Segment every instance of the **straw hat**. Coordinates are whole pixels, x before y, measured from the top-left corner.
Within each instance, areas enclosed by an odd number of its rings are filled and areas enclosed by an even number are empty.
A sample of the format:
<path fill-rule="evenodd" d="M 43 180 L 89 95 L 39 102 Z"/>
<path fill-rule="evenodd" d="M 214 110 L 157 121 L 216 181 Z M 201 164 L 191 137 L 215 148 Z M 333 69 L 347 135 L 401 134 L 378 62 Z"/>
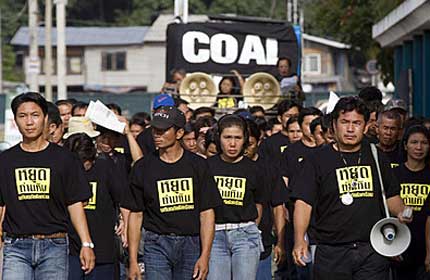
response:
<path fill-rule="evenodd" d="M 94 130 L 94 129 L 93 125 L 89 118 L 85 117 L 71 117 L 69 121 L 69 125 L 67 133 L 63 135 L 63 139 L 67 139 L 70 136 L 74 134 L 83 133 L 87 134 L 89 137 L 93 138 L 101 134 L 99 133 L 101 132 Z"/>

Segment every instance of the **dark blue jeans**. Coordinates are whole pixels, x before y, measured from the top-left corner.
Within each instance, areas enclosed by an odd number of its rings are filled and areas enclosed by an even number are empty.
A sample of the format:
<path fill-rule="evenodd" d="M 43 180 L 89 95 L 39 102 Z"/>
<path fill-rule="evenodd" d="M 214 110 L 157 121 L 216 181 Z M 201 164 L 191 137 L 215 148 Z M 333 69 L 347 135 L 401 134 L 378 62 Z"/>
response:
<path fill-rule="evenodd" d="M 87 276 L 81 268 L 81 264 L 80 260 L 78 256 L 69 256 L 69 275 L 68 280 L 114 280 L 114 263 L 102 264 L 96 264 L 93 270 Z"/>
<path fill-rule="evenodd" d="M 145 280 L 193 279 L 192 278 L 194 266 L 200 255 L 200 240 L 199 236 L 184 236 L 162 235 L 149 231 L 146 231 L 144 248 Z"/>
<path fill-rule="evenodd" d="M 41 280 L 48 280 L 67 279 L 68 273 L 68 238 L 58 238 L 39 240 L 27 238 L 11 238 L 6 236 L 4 242 L 4 248 L 3 279 L 8 280 L 22 279 Z"/>
<path fill-rule="evenodd" d="M 270 254 L 269 256 L 264 259 L 259 261 L 259 263 L 257 273 L 256 280 L 272 280 L 272 272 L 271 263 L 272 259 Z"/>

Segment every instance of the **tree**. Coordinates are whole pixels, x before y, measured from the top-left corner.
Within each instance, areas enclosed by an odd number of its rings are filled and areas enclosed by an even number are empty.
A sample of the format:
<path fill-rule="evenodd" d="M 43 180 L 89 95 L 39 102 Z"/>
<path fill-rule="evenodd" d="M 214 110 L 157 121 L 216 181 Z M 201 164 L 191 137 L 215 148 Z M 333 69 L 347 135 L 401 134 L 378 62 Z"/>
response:
<path fill-rule="evenodd" d="M 402 2 L 402 0 L 380 0 L 376 1 L 370 0 L 352 0 L 348 1 L 340 0 L 307 0 L 305 3 L 305 31 L 317 35 L 324 37 L 331 37 L 348 44 L 352 45 L 352 59 L 356 65 L 362 68 L 368 59 L 377 59 L 382 72 L 382 76 L 385 83 L 392 80 L 392 55 L 392 50 L 388 49 L 381 49 L 377 42 L 372 39 L 372 26 Z"/>

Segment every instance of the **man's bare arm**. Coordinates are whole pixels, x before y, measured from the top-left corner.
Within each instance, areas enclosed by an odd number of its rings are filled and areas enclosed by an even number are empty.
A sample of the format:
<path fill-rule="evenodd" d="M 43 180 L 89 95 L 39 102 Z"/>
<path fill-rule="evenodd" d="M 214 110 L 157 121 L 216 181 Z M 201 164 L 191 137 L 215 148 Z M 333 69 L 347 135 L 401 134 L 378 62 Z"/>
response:
<path fill-rule="evenodd" d="M 200 257 L 197 261 L 194 268 L 193 278 L 197 280 L 205 280 L 208 273 L 208 271 L 210 254 L 215 233 L 215 214 L 213 209 L 208 209 L 200 213 L 200 229 L 201 251 Z"/>
<path fill-rule="evenodd" d="M 304 266 L 307 264 L 303 260 L 303 258 L 307 258 L 309 253 L 308 250 L 308 244 L 305 239 L 305 235 L 307 231 L 310 221 L 312 209 L 312 206 L 301 200 L 297 200 L 295 203 L 295 207 L 293 216 L 294 226 L 294 243 L 295 241 L 293 252 L 293 257 L 296 264 L 300 266 Z"/>

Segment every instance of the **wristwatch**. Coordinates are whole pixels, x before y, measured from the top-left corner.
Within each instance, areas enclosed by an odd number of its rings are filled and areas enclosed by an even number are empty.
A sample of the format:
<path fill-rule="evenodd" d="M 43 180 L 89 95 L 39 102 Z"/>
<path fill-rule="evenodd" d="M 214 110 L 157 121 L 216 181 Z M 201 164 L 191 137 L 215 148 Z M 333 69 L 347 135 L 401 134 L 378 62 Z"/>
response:
<path fill-rule="evenodd" d="M 82 247 L 84 247 L 93 249 L 95 247 L 94 244 L 95 243 L 89 242 L 83 242 L 82 245 Z"/>

